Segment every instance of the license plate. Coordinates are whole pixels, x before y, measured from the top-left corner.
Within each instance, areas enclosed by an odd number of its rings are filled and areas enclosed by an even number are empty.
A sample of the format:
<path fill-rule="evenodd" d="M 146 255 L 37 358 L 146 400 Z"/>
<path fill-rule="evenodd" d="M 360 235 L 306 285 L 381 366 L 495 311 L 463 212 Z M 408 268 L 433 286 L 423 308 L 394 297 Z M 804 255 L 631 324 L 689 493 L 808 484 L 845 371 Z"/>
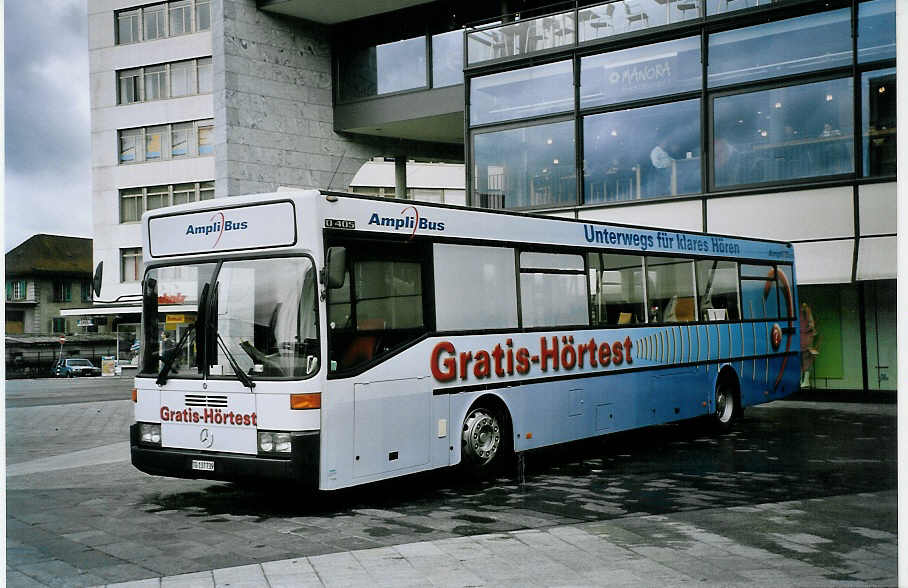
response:
<path fill-rule="evenodd" d="M 208 460 L 192 460 L 191 467 L 193 470 L 204 471 L 214 471 L 214 461 Z"/>

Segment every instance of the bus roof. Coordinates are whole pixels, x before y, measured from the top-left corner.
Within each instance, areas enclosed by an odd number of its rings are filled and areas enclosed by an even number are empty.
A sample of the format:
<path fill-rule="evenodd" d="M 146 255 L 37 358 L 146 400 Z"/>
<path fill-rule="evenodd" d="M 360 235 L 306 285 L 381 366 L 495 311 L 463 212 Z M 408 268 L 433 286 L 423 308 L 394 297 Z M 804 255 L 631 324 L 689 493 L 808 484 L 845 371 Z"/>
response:
<path fill-rule="evenodd" d="M 320 249 L 322 239 L 315 234 L 322 229 L 340 232 L 382 234 L 408 239 L 425 237 L 445 241 L 519 243 L 678 255 L 793 262 L 793 245 L 785 242 L 706 233 L 564 218 L 519 212 L 488 210 L 441 204 L 397 200 L 338 192 L 311 190 L 285 190 L 272 193 L 241 196 L 194 203 L 146 212 L 143 216 L 143 250 L 146 263 L 166 258 L 193 255 L 206 256 L 255 250 L 312 251 Z"/>

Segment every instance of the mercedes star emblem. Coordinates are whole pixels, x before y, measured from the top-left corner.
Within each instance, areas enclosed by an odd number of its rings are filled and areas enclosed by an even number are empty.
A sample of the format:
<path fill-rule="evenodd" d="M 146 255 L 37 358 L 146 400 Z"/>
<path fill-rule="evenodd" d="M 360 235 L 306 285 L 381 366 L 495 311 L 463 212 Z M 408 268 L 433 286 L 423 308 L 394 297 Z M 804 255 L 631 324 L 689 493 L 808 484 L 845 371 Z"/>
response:
<path fill-rule="evenodd" d="M 202 446 L 206 448 L 210 448 L 213 443 L 213 435 L 208 428 L 203 428 L 200 433 L 200 441 Z"/>

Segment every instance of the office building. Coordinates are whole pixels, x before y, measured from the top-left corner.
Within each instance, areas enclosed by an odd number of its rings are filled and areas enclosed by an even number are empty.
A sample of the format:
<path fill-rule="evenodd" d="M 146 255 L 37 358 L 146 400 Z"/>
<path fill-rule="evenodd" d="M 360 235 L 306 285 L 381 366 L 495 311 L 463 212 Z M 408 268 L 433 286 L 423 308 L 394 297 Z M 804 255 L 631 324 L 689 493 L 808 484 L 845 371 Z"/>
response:
<path fill-rule="evenodd" d="M 794 241 L 801 300 L 810 304 L 818 332 L 810 385 L 822 389 L 893 390 L 895 386 L 895 1 L 629 0 L 550 5 L 525 0 L 494 3 L 408 0 L 328 3 L 306 0 L 175 0 L 150 4 L 125 0 L 89 0 L 96 261 L 105 260 L 103 299 L 138 292 L 138 217 L 142 210 L 192 200 L 274 190 L 279 186 L 348 189 L 361 166 L 377 157 L 395 160 L 395 194 L 407 194 L 407 160 L 462 163 L 468 205 Z"/>

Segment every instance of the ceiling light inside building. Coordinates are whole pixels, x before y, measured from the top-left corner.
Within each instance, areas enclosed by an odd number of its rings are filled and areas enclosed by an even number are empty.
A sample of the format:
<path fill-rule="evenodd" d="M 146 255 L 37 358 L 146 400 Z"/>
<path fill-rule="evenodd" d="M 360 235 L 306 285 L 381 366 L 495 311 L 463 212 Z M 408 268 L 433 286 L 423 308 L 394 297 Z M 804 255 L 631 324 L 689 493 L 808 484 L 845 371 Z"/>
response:
<path fill-rule="evenodd" d="M 827 94 L 825 98 L 827 102 L 831 101 L 833 100 L 833 96 L 831 94 Z"/>

